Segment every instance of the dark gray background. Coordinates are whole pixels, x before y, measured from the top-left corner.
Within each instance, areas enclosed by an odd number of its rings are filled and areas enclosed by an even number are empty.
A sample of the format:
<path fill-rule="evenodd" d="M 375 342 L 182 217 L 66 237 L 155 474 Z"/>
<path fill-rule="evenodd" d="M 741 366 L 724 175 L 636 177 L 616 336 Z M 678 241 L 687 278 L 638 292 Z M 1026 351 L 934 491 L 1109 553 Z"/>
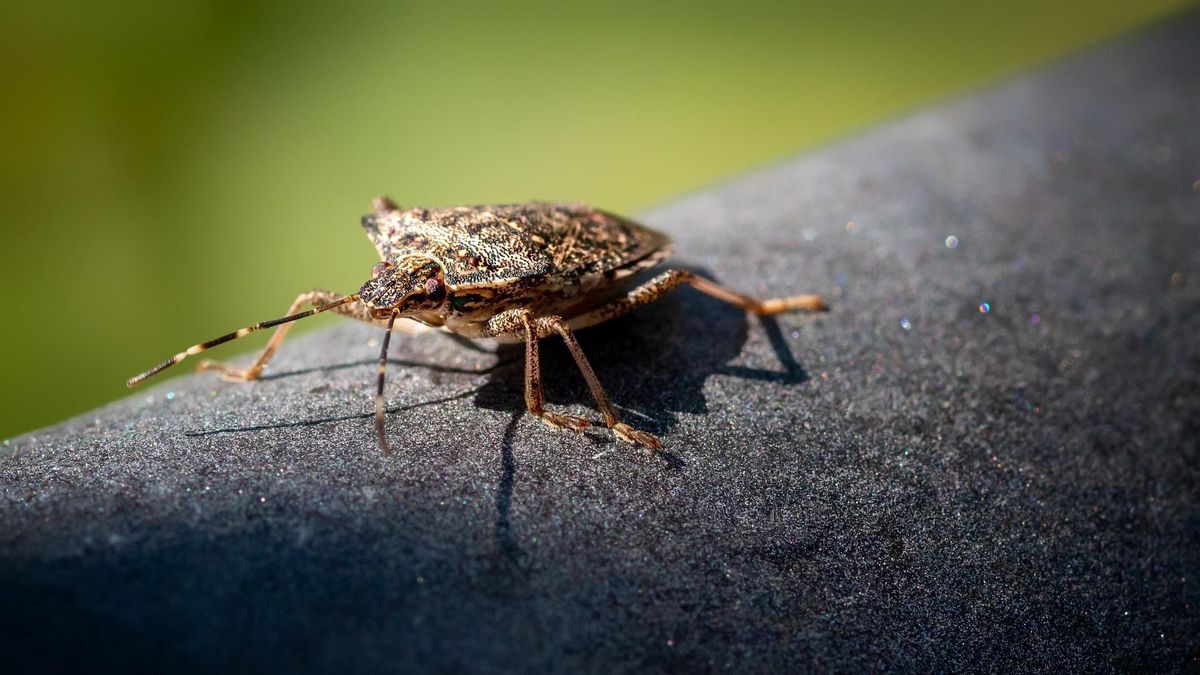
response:
<path fill-rule="evenodd" d="M 580 337 L 628 420 L 661 435 L 668 452 L 652 461 L 603 432 L 558 433 L 523 415 L 520 350 L 478 351 L 439 334 L 393 340 L 388 430 L 397 454 L 380 456 L 369 420 L 377 331 L 351 323 L 289 341 L 265 382 L 230 386 L 210 376 L 175 379 L 73 421 L 7 442 L 0 457 L 0 648 L 19 665 L 288 671 L 354 669 L 682 671 L 805 668 L 822 670 L 1195 669 L 1200 652 L 1197 439 L 1200 435 L 1200 246 L 1200 15 L 1193 14 L 1026 77 L 681 199 L 642 216 L 678 239 L 676 260 L 758 295 L 826 292 L 832 312 L 759 321 L 689 290 Z M 544 348 L 552 404 L 594 418 L 585 389 L 560 344 Z"/>

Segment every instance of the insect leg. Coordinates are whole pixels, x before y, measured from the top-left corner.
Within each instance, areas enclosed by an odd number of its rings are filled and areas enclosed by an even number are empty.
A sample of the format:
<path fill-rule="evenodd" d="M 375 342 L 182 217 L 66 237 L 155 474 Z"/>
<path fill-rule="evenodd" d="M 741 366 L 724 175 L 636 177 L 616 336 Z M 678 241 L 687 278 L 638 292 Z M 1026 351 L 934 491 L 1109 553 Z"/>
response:
<path fill-rule="evenodd" d="M 541 379 L 539 341 L 541 336 L 532 313 L 529 309 L 515 309 L 502 312 L 489 321 L 486 330 L 487 334 L 492 337 L 509 334 L 523 336 L 526 344 L 525 381 L 525 400 L 528 411 L 549 426 L 556 428 L 567 428 L 578 432 L 589 426 L 589 422 L 581 418 L 555 413 L 545 410 L 543 389 Z"/>
<path fill-rule="evenodd" d="M 622 297 L 571 319 L 570 325 L 577 329 L 597 324 L 627 313 L 640 306 L 654 302 L 680 285 L 685 283 L 710 296 L 742 308 L 757 315 L 770 315 L 797 309 L 823 310 L 827 307 L 820 295 L 802 295 L 762 300 L 738 293 L 686 270 L 668 270 L 630 291 Z"/>
<path fill-rule="evenodd" d="M 661 449 L 661 443 L 654 435 L 634 429 L 620 420 L 606 391 L 601 384 L 567 322 L 559 316 L 537 318 L 538 331 L 549 330 L 559 334 L 571 353 L 581 373 L 584 377 L 607 426 L 619 437 L 628 442 L 640 445 L 650 450 Z"/>
<path fill-rule="evenodd" d="M 686 281 L 698 290 L 712 297 L 734 305 L 760 316 L 767 316 L 794 310 L 822 311 L 828 309 L 821 295 L 807 294 L 761 300 L 735 292 L 710 280 L 685 271 L 688 276 Z"/>

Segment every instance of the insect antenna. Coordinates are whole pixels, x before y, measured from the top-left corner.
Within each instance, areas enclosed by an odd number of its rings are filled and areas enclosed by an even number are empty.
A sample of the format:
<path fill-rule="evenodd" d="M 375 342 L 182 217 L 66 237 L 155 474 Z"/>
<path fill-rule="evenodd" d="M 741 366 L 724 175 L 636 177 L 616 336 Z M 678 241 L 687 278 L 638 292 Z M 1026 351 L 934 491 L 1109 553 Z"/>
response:
<path fill-rule="evenodd" d="M 398 314 L 394 311 L 389 317 L 382 345 L 378 368 L 377 391 L 375 401 L 375 424 L 378 440 L 382 451 L 386 454 L 390 452 L 386 439 L 384 425 L 384 417 L 385 409 L 384 394 L 385 374 L 388 348 L 394 323 Z"/>
<path fill-rule="evenodd" d="M 336 301 L 301 312 L 276 319 L 260 322 L 214 339 L 194 345 L 146 371 L 127 380 L 127 387 L 133 387 L 150 377 L 184 360 L 189 356 L 201 353 L 212 347 L 240 338 L 253 332 L 298 320 L 317 314 L 359 299 L 357 293 L 342 298 Z"/>

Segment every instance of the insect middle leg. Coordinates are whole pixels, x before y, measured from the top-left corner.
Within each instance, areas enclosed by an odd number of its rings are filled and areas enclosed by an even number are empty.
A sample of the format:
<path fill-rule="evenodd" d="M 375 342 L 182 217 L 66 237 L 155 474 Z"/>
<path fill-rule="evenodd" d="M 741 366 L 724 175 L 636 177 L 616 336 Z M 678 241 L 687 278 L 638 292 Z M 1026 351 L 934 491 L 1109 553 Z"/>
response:
<path fill-rule="evenodd" d="M 525 400 L 529 412 L 550 426 L 581 431 L 590 424 L 586 419 L 545 411 L 540 369 L 539 339 L 556 332 L 564 341 L 583 376 L 607 426 L 619 437 L 628 442 L 641 445 L 652 450 L 661 448 L 661 443 L 654 435 L 634 429 L 620 420 L 606 391 L 599 381 L 567 322 L 560 316 L 535 317 L 529 309 L 516 309 L 502 312 L 488 322 L 487 335 L 494 337 L 507 334 L 523 336 L 526 344 Z"/>
<path fill-rule="evenodd" d="M 682 284 L 688 284 L 710 296 L 760 316 L 767 316 L 798 309 L 819 311 L 828 308 L 820 295 L 808 294 L 762 300 L 736 292 L 687 270 L 672 269 L 662 273 L 643 284 L 629 291 L 626 295 L 571 319 L 570 326 L 577 329 L 597 324 L 627 313 L 638 307 L 655 301 Z"/>
<path fill-rule="evenodd" d="M 266 346 L 251 365 L 243 370 L 217 361 L 205 360 L 198 364 L 197 371 L 215 371 L 220 373 L 223 378 L 231 380 L 246 381 L 258 379 L 292 327 L 292 323 L 285 323 L 278 326 Z M 314 290 L 298 295 L 289 308 L 287 314 L 294 314 L 307 304 L 315 306 L 327 304 L 341 299 L 343 295 L 335 292 L 319 289 Z M 371 317 L 365 305 L 360 302 L 355 301 L 329 309 L 338 314 L 377 325 L 382 327 L 386 325 L 386 320 L 376 320 Z"/>

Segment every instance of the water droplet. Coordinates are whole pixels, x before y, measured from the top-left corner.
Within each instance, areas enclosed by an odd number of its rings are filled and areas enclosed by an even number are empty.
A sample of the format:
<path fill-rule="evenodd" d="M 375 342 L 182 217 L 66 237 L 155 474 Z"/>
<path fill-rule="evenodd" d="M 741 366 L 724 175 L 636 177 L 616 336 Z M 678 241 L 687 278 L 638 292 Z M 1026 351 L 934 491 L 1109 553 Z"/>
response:
<path fill-rule="evenodd" d="M 170 401 L 174 400 L 176 396 L 174 392 L 169 392 L 166 394 L 166 398 L 169 402 Z"/>
<path fill-rule="evenodd" d="M 979 310 L 981 314 L 988 314 L 991 309 L 990 304 L 986 302 L 982 302 L 979 306 Z"/>
<path fill-rule="evenodd" d="M 959 241 L 956 236 L 950 235 L 945 240 L 945 245 L 947 248 L 954 249 L 958 247 Z"/>
<path fill-rule="evenodd" d="M 901 328 L 906 331 L 911 330 L 912 326 L 911 322 L 906 318 L 902 318 L 899 323 Z"/>

